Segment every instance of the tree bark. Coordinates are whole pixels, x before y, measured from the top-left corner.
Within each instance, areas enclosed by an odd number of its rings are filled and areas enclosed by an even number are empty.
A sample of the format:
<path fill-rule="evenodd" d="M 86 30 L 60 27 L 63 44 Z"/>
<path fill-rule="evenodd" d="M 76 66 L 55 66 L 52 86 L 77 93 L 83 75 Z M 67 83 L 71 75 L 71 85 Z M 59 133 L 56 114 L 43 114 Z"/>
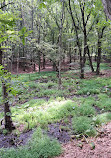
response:
<path fill-rule="evenodd" d="M 59 72 L 58 71 L 58 65 L 57 67 L 56 62 L 52 61 L 53 63 L 53 71 Z"/>
<path fill-rule="evenodd" d="M 101 40 L 103 36 L 104 30 L 105 30 L 106 26 L 103 27 L 101 33 L 100 32 L 98 32 L 98 45 L 97 46 L 98 47 L 98 55 L 97 55 L 97 69 L 96 69 L 96 74 L 99 75 L 100 72 L 100 63 L 101 63 Z M 99 31 L 99 30 L 98 31 Z"/>
<path fill-rule="evenodd" d="M 5 129 L 9 130 L 11 132 L 14 128 L 11 118 L 12 117 L 8 114 L 12 114 L 11 113 L 9 105 L 8 100 L 7 101 L 8 97 L 7 88 L 5 83 L 6 82 L 2 81 L 2 89 L 3 93 L 4 105 L 4 110 L 5 124 Z M 2 51 L 0 48 L 0 65 L 2 65 Z"/>
<path fill-rule="evenodd" d="M 89 59 L 89 62 L 92 72 L 94 72 L 94 70 L 92 62 L 92 57 L 91 59 L 89 48 L 87 44 L 87 51 Z"/>
<path fill-rule="evenodd" d="M 43 69 L 45 69 L 46 62 L 44 53 L 43 55 Z"/>
<path fill-rule="evenodd" d="M 11 117 L 11 116 L 7 114 L 11 114 L 9 105 L 8 100 L 8 96 L 7 87 L 5 81 L 2 81 L 2 89 L 3 93 L 4 105 L 4 110 L 5 124 L 5 129 L 9 130 L 10 132 L 15 128 L 12 122 Z M 1 48 L 1 44 L 0 47 L 0 65 L 3 65 L 2 60 L 3 56 L 2 58 L 3 53 Z M 8 5 L 5 5 L 5 0 L 4 1 L 2 6 L 2 10 L 5 10 L 5 7 Z"/>
<path fill-rule="evenodd" d="M 111 20 L 111 0 L 102 0 L 103 6 L 104 6 L 104 10 L 108 18 Z"/>
<path fill-rule="evenodd" d="M 71 45 L 69 43 L 69 49 L 68 47 L 69 51 L 69 63 L 72 63 L 72 59 L 71 50 Z M 71 69 L 71 64 L 69 67 L 70 71 Z"/>
<path fill-rule="evenodd" d="M 98 51 L 97 62 L 97 66 L 96 73 L 98 76 L 100 72 L 100 68 L 101 58 L 101 42 L 99 38 L 98 41 Z"/>
<path fill-rule="evenodd" d="M 4 105 L 5 105 L 4 108 L 5 124 L 5 129 L 9 130 L 10 132 L 14 129 L 15 129 L 14 125 L 13 125 L 11 117 L 11 113 L 9 105 L 8 100 L 7 101 L 8 97 L 7 88 L 5 83 L 2 83 L 3 91 L 3 97 L 5 102 Z"/>
<path fill-rule="evenodd" d="M 0 65 L 2 65 L 2 50 L 0 48 Z"/>
<path fill-rule="evenodd" d="M 40 51 L 38 51 L 38 60 L 39 64 L 38 62 L 39 66 L 39 74 L 41 71 L 41 60 Z"/>

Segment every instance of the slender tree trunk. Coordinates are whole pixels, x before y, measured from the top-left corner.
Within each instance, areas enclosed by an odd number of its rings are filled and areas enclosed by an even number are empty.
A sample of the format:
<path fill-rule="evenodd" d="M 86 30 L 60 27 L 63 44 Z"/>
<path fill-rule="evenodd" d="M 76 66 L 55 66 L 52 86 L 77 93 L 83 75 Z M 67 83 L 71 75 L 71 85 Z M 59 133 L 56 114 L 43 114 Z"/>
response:
<path fill-rule="evenodd" d="M 43 69 L 45 69 L 46 62 L 44 53 L 43 55 Z"/>
<path fill-rule="evenodd" d="M 34 61 L 33 67 L 34 65 L 33 69 L 34 73 L 36 69 L 35 63 Z"/>
<path fill-rule="evenodd" d="M 69 45 L 69 63 L 72 63 L 72 59 L 71 50 L 71 45 Z M 71 71 L 71 64 L 69 68 Z"/>
<path fill-rule="evenodd" d="M 23 44 L 23 57 L 25 57 L 25 48 Z M 24 69 L 24 71 L 25 71 L 25 70 Z"/>
<path fill-rule="evenodd" d="M 59 87 L 57 88 L 61 89 L 61 83 L 62 85 L 61 76 L 61 51 L 62 41 L 61 36 L 62 38 L 62 30 L 60 30 L 60 32 L 59 37 L 60 35 L 59 40 L 59 67 L 58 68 L 59 72 L 58 70 L 59 83 Z"/>
<path fill-rule="evenodd" d="M 92 72 L 94 72 L 93 64 L 92 63 L 92 59 L 90 55 L 89 47 L 87 45 L 87 51 L 89 59 L 89 62 Z"/>
<path fill-rule="evenodd" d="M 83 61 L 82 54 L 80 54 L 80 78 L 83 79 L 84 79 L 84 65 Z"/>
<path fill-rule="evenodd" d="M 11 57 L 11 72 L 12 74 L 12 69 L 13 59 Z"/>
<path fill-rule="evenodd" d="M 58 89 L 61 89 L 62 80 L 61 79 L 61 59 L 62 61 L 61 57 L 62 45 L 62 34 L 64 19 L 64 6 L 65 8 L 64 4 L 64 0 L 63 0 L 62 5 L 62 10 L 61 17 L 61 21 L 59 29 L 59 85 Z"/>
<path fill-rule="evenodd" d="M 97 60 L 97 65 L 96 74 L 99 75 L 100 73 L 100 69 L 101 57 L 101 42 L 99 38 L 98 40 L 98 47 L 97 45 L 98 49 L 98 53 Z"/>
<path fill-rule="evenodd" d="M 83 23 L 84 31 L 83 30 L 84 36 L 84 51 L 83 60 L 85 65 L 86 57 L 86 52 L 88 54 L 90 66 L 93 73 L 94 71 L 94 70 L 91 57 L 90 54 L 89 48 L 87 43 L 87 39 L 86 26 L 86 25 L 84 21 L 86 20 L 83 19 Z M 84 14 L 82 12 L 83 16 L 83 17 L 84 18 Z M 84 10 L 81 11 L 84 12 Z"/>
<path fill-rule="evenodd" d="M 2 65 L 2 50 L 0 48 L 0 65 Z"/>
<path fill-rule="evenodd" d="M 38 56 L 39 68 L 39 74 L 41 70 L 41 62 L 40 51 L 38 52 Z"/>
<path fill-rule="evenodd" d="M 41 16 L 37 18 L 39 18 L 39 25 L 37 29 L 38 29 L 38 44 L 40 44 L 41 36 Z M 38 51 L 38 60 L 39 70 L 39 74 L 41 70 L 41 53 L 39 49 Z"/>
<path fill-rule="evenodd" d="M 17 76 L 18 78 L 19 70 L 19 58 L 17 58 Z"/>
<path fill-rule="evenodd" d="M 96 73 L 98 75 L 100 74 L 100 63 L 101 63 L 101 54 L 102 52 L 101 52 L 101 45 L 102 43 L 101 43 L 101 40 L 103 36 L 104 30 L 105 30 L 106 26 L 103 27 L 101 33 L 100 32 L 98 32 L 98 44 L 97 47 L 98 47 L 98 54 L 97 54 L 97 69 L 96 69 Z M 99 30 L 98 31 L 99 31 Z"/>
<path fill-rule="evenodd" d="M 61 83 L 62 85 L 61 76 L 61 60 L 59 60 L 59 73 L 58 71 L 59 75 L 59 89 L 61 89 Z"/>

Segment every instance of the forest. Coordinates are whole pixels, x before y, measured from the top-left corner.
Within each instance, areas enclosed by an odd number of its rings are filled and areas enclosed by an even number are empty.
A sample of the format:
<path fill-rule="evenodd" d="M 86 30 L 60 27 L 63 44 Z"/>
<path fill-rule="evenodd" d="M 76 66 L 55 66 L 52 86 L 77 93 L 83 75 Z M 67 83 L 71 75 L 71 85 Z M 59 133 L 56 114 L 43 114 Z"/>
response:
<path fill-rule="evenodd" d="M 0 158 L 58 158 L 111 158 L 111 33 L 111 0 L 0 0 Z"/>

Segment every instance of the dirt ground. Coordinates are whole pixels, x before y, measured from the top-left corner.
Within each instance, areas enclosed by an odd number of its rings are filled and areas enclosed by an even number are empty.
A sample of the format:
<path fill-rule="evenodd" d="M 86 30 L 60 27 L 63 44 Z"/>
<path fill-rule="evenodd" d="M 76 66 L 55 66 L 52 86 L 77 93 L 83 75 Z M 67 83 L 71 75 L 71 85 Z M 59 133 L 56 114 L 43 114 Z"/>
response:
<path fill-rule="evenodd" d="M 24 133 L 19 134 L 21 135 L 19 136 L 13 134 L 9 134 L 5 135 L 4 134 L 0 134 L 0 148 L 8 148 L 12 147 L 17 148 L 15 147 L 26 145 L 28 141 L 31 137 L 33 133 L 33 131 L 28 131 Z"/>
<path fill-rule="evenodd" d="M 38 65 L 35 65 L 35 72 L 33 70 L 33 66 L 28 68 L 28 66 L 25 70 L 24 72 L 23 69 L 21 66 L 18 70 L 18 74 L 30 73 L 34 73 L 40 71 L 39 70 Z M 111 75 L 111 69 L 109 70 L 102 70 L 99 76 L 102 77 L 110 77 Z M 53 67 L 49 64 L 47 65 L 46 65 L 45 69 L 41 68 L 41 72 L 46 72 L 53 71 Z M 95 76 L 97 74 L 94 72 L 86 72 L 85 74 L 85 78 L 89 79 Z M 17 67 L 16 69 L 16 64 L 13 64 L 12 71 L 11 73 L 13 74 L 17 74 L 17 69 L 16 71 Z M 69 66 L 66 65 L 64 68 L 62 65 L 62 71 L 66 71 L 69 70 Z M 78 71 L 78 76 L 79 74 L 79 69 Z"/>
<path fill-rule="evenodd" d="M 74 140 L 66 144 L 64 144 L 62 145 L 63 149 L 63 153 L 58 157 L 55 158 L 111 158 L 111 122 L 106 125 L 102 126 L 100 130 L 100 134 L 97 138 L 93 138 L 87 139 L 87 143 L 86 141 L 81 142 L 83 141 L 77 140 L 79 141 L 75 140 Z"/>
<path fill-rule="evenodd" d="M 99 76 L 99 77 L 103 77 L 103 78 L 107 77 L 111 77 L 111 69 L 109 70 L 102 70 Z M 89 79 L 95 76 L 97 74 L 94 72 L 89 72 L 85 73 L 85 78 L 88 79 Z"/>

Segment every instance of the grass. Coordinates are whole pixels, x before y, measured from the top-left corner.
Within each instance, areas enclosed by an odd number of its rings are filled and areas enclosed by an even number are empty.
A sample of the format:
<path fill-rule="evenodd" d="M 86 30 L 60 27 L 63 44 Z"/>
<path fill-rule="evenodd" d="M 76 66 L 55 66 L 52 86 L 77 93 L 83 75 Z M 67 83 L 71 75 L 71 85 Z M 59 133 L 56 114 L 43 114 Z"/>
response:
<path fill-rule="evenodd" d="M 47 125 L 50 122 L 56 121 L 61 119 L 63 117 L 67 117 L 68 115 L 72 115 L 73 111 L 73 110 L 67 111 L 67 107 L 67 106 L 63 104 L 73 104 L 68 107 L 72 107 L 71 108 L 76 105 L 78 104 L 82 105 L 78 107 L 77 114 L 79 116 L 95 116 L 96 112 L 93 106 L 97 106 L 100 108 L 106 110 L 104 111 L 109 111 L 111 107 L 110 100 L 111 102 L 110 96 L 111 78 L 105 78 L 95 77 L 89 80 L 85 79 L 85 80 L 79 80 L 73 71 L 68 71 L 70 72 L 62 73 L 62 89 L 58 91 L 58 85 L 57 81 L 56 74 L 55 72 L 45 72 L 30 74 L 25 74 L 19 75 L 18 79 L 17 77 L 12 79 L 13 83 L 13 87 L 18 90 L 18 96 L 15 98 L 16 106 L 15 106 L 11 108 L 12 112 L 13 120 L 14 121 L 19 124 L 21 123 L 25 124 L 26 128 L 30 129 L 40 124 L 42 127 Z M 62 98 L 67 98 L 71 96 L 71 95 L 80 96 L 80 99 L 75 98 L 75 96 L 73 100 L 77 103 L 72 102 L 67 100 L 63 101 L 65 100 Z M 58 103 L 56 98 L 58 98 L 62 101 Z M 98 96 L 98 100 L 96 100 L 93 96 L 94 94 L 97 98 Z M 44 100 L 44 98 L 49 99 L 49 101 Z M 103 95 L 107 96 L 101 98 L 102 94 Z M 86 97 L 85 98 L 82 96 L 86 95 Z M 33 99 L 35 98 L 41 98 L 39 99 Z M 67 112 L 64 112 L 65 109 Z M 74 77 L 76 76 L 76 80 Z M 27 102 L 24 104 L 22 103 Z"/>
<path fill-rule="evenodd" d="M 67 124 L 69 124 L 69 117 L 72 118 L 72 125 L 73 129 L 67 129 L 72 131 L 76 134 L 83 134 L 89 136 L 93 136 L 97 134 L 96 127 L 111 120 L 111 77 L 107 78 L 101 78 L 96 76 L 90 79 L 86 79 L 82 80 L 79 79 L 78 74 L 73 71 L 62 72 L 62 86 L 60 90 L 58 88 L 58 81 L 55 72 L 45 72 L 30 74 L 23 74 L 16 78 L 13 74 L 12 82 L 12 86 L 18 93 L 14 100 L 15 103 L 11 106 L 12 116 L 13 122 L 17 125 L 15 126 L 20 126 L 20 124 L 24 124 L 24 131 L 38 127 L 38 126 L 43 129 L 48 130 L 48 123 L 54 123 L 59 122 L 62 120 Z M 57 155 L 61 152 L 60 146 L 57 141 L 50 140 L 48 137 L 43 135 L 40 129 L 34 134 L 32 139 L 28 145 L 20 148 L 16 150 L 15 149 L 1 150 L 0 155 L 1 153 L 4 157 L 20 158 L 22 153 L 22 158 L 26 158 L 30 157 L 34 158 L 39 157 L 47 158 Z M 107 69 L 109 65 L 105 64 L 102 64 L 102 69 Z M 1 86 L 0 88 L 0 99 L 2 100 L 1 96 L 2 96 Z M 99 114 L 95 107 L 98 107 L 100 110 Z M 1 111 L 0 118 L 3 118 L 3 114 Z M 61 126 L 66 131 L 67 127 Z M 19 131 L 14 131 L 15 133 L 18 132 L 19 134 Z"/>
<path fill-rule="evenodd" d="M 95 125 L 101 125 L 106 123 L 110 121 L 111 121 L 111 113 L 109 112 L 108 112 L 98 115 L 95 117 L 93 119 Z"/>
<path fill-rule="evenodd" d="M 82 116 L 89 116 L 87 117 L 94 116 L 96 114 L 96 110 L 91 106 L 87 104 L 84 104 L 78 108 L 79 115 Z"/>
<path fill-rule="evenodd" d="M 111 68 L 108 63 L 102 63 L 100 64 L 101 70 L 104 70 L 111 69 Z M 88 62 L 87 60 L 85 70 L 88 71 L 86 70 L 90 70 L 89 64 L 89 60 Z M 93 63 L 94 70 L 96 70 L 97 64 L 98 63 L 94 62 Z"/>
<path fill-rule="evenodd" d="M 76 134 L 82 134 L 86 135 L 86 134 L 90 136 L 91 135 L 95 135 L 96 133 L 96 131 L 92 125 L 93 121 L 92 123 L 92 119 L 86 116 L 82 116 L 78 117 L 74 117 L 72 121 L 72 126 Z"/>
<path fill-rule="evenodd" d="M 63 99 L 64 100 L 58 101 L 57 99 L 55 100 L 51 100 L 47 102 L 44 100 L 32 100 L 27 103 L 24 104 L 19 107 L 18 106 L 14 107 L 11 109 L 14 117 L 13 116 L 13 121 L 17 123 L 25 124 L 27 129 L 28 128 L 31 129 L 39 125 L 43 128 L 47 126 L 48 123 L 56 122 L 66 117 L 70 116 L 73 110 L 73 107 L 77 106 L 73 101 L 69 100 L 67 100 L 67 101 Z M 60 99 L 59 97 L 58 99 Z"/>
<path fill-rule="evenodd" d="M 105 111 L 111 111 L 111 98 L 106 94 L 100 94 L 99 96 L 98 94 L 98 99 L 97 103 L 96 103 L 99 108 Z"/>
<path fill-rule="evenodd" d="M 44 136 L 40 128 L 38 128 L 34 133 L 31 140 L 30 141 L 27 145 L 23 147 L 19 147 L 18 149 L 10 148 L 12 149 L 1 149 L 0 152 L 0 157 L 3 158 L 31 158 L 29 157 L 36 158 L 46 158 L 58 156 L 61 152 L 61 147 L 59 143 L 58 144 L 57 140 L 52 140 L 48 137 L 45 134 Z"/>

